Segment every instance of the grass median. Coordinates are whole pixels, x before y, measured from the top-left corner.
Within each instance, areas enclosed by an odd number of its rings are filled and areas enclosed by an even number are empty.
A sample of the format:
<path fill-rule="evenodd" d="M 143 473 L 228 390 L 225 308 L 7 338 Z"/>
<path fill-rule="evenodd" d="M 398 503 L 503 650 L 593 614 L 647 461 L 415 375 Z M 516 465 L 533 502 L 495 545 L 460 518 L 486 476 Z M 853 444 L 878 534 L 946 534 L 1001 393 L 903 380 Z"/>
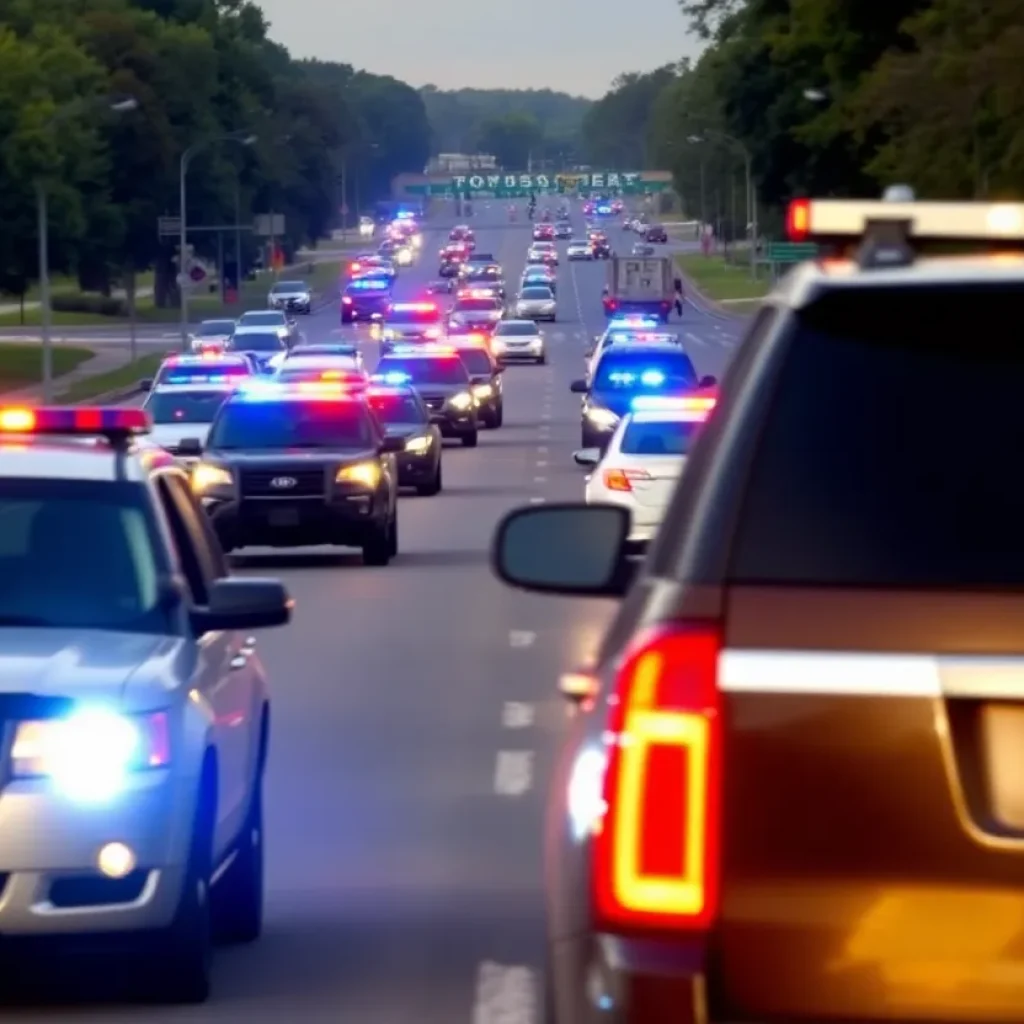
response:
<path fill-rule="evenodd" d="M 42 383 L 42 350 L 39 344 L 0 343 L 0 391 L 14 391 L 38 385 Z M 68 374 L 95 355 L 91 349 L 78 346 L 54 345 L 51 350 L 53 373 L 55 379 Z"/>
<path fill-rule="evenodd" d="M 708 256 L 698 253 L 686 253 L 674 257 L 680 269 L 707 298 L 721 302 L 730 302 L 756 300 L 764 297 L 772 287 L 767 277 L 756 281 L 751 278 L 749 264 L 729 264 L 720 255 Z"/>
<path fill-rule="evenodd" d="M 57 401 L 62 404 L 80 403 L 111 393 L 131 388 L 144 378 L 153 378 L 162 362 L 166 357 L 166 353 L 152 353 L 110 371 L 86 377 L 76 381 L 58 396 Z"/>

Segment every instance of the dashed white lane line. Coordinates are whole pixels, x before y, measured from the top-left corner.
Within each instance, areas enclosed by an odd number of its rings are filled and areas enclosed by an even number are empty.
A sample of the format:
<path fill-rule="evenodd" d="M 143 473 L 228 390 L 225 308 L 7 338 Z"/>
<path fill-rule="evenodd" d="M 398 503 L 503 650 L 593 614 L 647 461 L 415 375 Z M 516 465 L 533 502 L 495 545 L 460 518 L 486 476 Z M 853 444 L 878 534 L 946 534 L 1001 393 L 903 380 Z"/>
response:
<path fill-rule="evenodd" d="M 525 750 L 507 750 L 498 752 L 495 766 L 494 781 L 494 790 L 499 796 L 521 797 L 531 790 L 533 779 L 533 766 L 534 752 Z"/>
<path fill-rule="evenodd" d="M 537 977 L 534 971 L 524 966 L 506 965 L 486 961 L 479 964 L 473 1008 L 473 1024 L 534 1024 L 538 1019 L 538 990 Z"/>
<path fill-rule="evenodd" d="M 543 484 L 547 482 L 547 478 L 543 476 L 534 476 L 534 483 Z"/>
<path fill-rule="evenodd" d="M 520 702 L 507 702 L 504 706 L 502 716 L 502 726 L 509 729 L 521 729 L 528 728 L 534 724 L 535 718 L 535 710 L 532 704 Z"/>
<path fill-rule="evenodd" d="M 546 499 L 543 497 L 537 496 L 530 498 L 530 504 L 534 504 L 536 505 L 545 503 Z"/>
<path fill-rule="evenodd" d="M 549 464 L 547 460 L 537 460 L 536 465 L 539 468 L 543 468 L 548 466 Z"/>
<path fill-rule="evenodd" d="M 509 633 L 509 645 L 514 648 L 525 648 L 533 645 L 536 639 L 537 634 L 535 632 L 519 630 L 511 630 Z"/>
<path fill-rule="evenodd" d="M 688 332 L 686 335 L 687 340 L 695 344 L 702 346 L 706 346 L 707 342 L 703 339 L 696 335 Z"/>
<path fill-rule="evenodd" d="M 549 449 L 547 446 L 542 445 L 537 447 L 537 452 L 543 454 L 548 453 Z"/>

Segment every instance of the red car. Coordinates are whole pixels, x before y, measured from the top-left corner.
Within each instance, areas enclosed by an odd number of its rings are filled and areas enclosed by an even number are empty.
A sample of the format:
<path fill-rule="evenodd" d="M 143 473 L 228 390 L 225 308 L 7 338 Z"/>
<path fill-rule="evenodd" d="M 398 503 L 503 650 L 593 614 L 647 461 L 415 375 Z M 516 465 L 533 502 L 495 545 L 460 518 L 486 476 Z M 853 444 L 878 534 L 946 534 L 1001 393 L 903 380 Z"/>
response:
<path fill-rule="evenodd" d="M 533 230 L 533 240 L 538 241 L 553 241 L 555 236 L 554 226 L 550 224 L 539 224 Z"/>

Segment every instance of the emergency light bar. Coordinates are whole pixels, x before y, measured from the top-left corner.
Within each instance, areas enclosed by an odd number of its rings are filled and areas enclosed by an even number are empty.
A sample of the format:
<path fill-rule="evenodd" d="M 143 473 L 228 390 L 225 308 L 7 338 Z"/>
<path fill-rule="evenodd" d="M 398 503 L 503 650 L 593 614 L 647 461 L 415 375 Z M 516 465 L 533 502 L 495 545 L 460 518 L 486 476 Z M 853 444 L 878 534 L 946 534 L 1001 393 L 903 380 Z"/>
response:
<path fill-rule="evenodd" d="M 368 277 L 357 279 L 350 283 L 350 287 L 355 290 L 374 290 L 378 291 L 387 289 L 391 286 L 388 281 L 380 278 Z"/>
<path fill-rule="evenodd" d="M 608 376 L 611 383 L 629 385 L 638 382 L 643 386 L 656 387 L 665 384 L 665 374 L 661 371 L 654 369 L 648 369 L 639 374 L 628 372 L 613 372 Z"/>
<path fill-rule="evenodd" d="M 896 201 L 795 199 L 788 207 L 786 224 L 788 237 L 794 242 L 833 241 L 851 241 L 863 237 L 874 225 L 891 224 L 902 226 L 906 239 L 997 243 L 1004 242 L 1024 244 L 1024 203 L 952 202 L 902 202 Z"/>
<path fill-rule="evenodd" d="M 660 324 L 658 318 L 644 316 L 635 314 L 620 314 L 612 318 L 612 323 L 619 326 L 656 327 Z"/>
<path fill-rule="evenodd" d="M 445 346 L 429 343 L 421 343 L 417 344 L 398 344 L 391 347 L 392 354 L 411 355 L 433 355 L 454 356 L 458 354 L 456 348 L 449 346 Z"/>
<path fill-rule="evenodd" d="M 244 372 L 228 373 L 223 372 L 215 373 L 200 373 L 169 376 L 160 382 L 160 386 L 171 385 L 183 386 L 196 385 L 223 385 L 235 383 L 251 376 L 246 368 L 239 368 Z"/>
<path fill-rule="evenodd" d="M 255 380 L 246 384 L 238 393 L 240 397 L 247 400 L 256 401 L 302 397 L 341 400 L 355 397 L 352 388 L 347 387 L 344 383 L 336 381 L 310 380 L 285 381 L 277 380 Z"/>
<path fill-rule="evenodd" d="M 717 398 L 706 396 L 639 396 L 631 401 L 631 409 L 635 412 L 671 412 L 701 414 L 704 418 L 714 409 L 717 403 Z"/>
<path fill-rule="evenodd" d="M 248 363 L 243 357 L 224 354 L 214 351 L 191 355 L 170 355 L 162 363 L 166 366 L 208 366 L 212 360 L 227 367 L 238 367 L 248 369 Z"/>
<path fill-rule="evenodd" d="M 427 302 L 404 302 L 392 304 L 391 309 L 394 311 L 426 312 L 436 312 L 438 307 L 435 303 Z"/>
<path fill-rule="evenodd" d="M 376 381 L 382 381 L 385 385 L 396 386 L 408 384 L 412 379 L 410 374 L 402 372 L 388 372 L 383 374 L 374 374 L 372 379 Z"/>
<path fill-rule="evenodd" d="M 151 433 L 151 423 L 148 414 L 141 408 L 87 407 L 64 408 L 58 407 L 0 407 L 0 434 L 31 434 L 43 436 L 103 436 L 112 441 Z"/>

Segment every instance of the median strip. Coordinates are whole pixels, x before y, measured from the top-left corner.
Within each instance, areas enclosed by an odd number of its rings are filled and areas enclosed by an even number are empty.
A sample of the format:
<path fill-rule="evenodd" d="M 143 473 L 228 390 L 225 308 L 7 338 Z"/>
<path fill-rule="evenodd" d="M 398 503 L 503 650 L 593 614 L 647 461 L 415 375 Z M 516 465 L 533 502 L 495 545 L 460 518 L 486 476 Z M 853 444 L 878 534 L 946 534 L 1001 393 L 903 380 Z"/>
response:
<path fill-rule="evenodd" d="M 153 378 L 167 354 L 162 352 L 149 354 L 110 371 L 84 377 L 76 381 L 57 397 L 58 404 L 76 404 L 102 398 L 112 401 L 120 401 L 139 393 L 139 383 L 143 378 Z"/>
<path fill-rule="evenodd" d="M 10 392 L 39 387 L 42 381 L 42 349 L 39 343 L 23 344 L 2 342 L 0 346 L 0 392 Z M 79 346 L 55 345 L 51 348 L 53 376 L 59 378 L 71 373 L 96 356 L 92 349 Z"/>

